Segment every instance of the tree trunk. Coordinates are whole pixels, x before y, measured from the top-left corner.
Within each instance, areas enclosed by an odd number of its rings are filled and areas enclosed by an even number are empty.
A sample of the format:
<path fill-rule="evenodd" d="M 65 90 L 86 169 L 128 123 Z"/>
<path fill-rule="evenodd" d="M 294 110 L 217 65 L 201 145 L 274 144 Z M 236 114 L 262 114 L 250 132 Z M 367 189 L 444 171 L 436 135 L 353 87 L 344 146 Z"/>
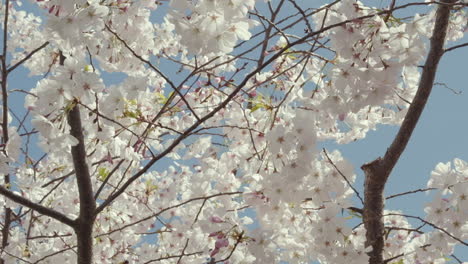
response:
<path fill-rule="evenodd" d="M 78 244 L 78 264 L 91 264 L 93 257 L 93 240 L 92 233 L 96 210 L 96 204 L 93 193 L 91 178 L 86 160 L 86 153 L 78 102 L 75 102 L 76 104 L 68 115 L 68 122 L 71 128 L 70 133 L 73 136 L 78 140 L 78 144 L 72 147 L 72 154 L 80 200 L 80 213 L 75 228 L 75 232 L 77 236 Z"/>
<path fill-rule="evenodd" d="M 408 110 L 408 112 L 395 138 L 385 154 L 383 158 L 379 158 L 369 163 L 365 164 L 361 167 L 365 173 L 364 195 L 365 194 L 363 218 L 364 225 L 366 229 L 366 246 L 371 246 L 369 264 L 384 264 L 383 254 L 384 248 L 384 221 L 383 217 L 384 203 L 383 192 L 388 178 L 390 174 L 407 145 L 408 142 L 420 117 L 431 92 L 437 70 L 438 64 L 444 52 L 443 48 L 449 21 L 451 5 L 456 0 L 442 0 L 438 8 L 436 15 L 436 19 L 430 44 L 430 49 L 422 72 L 418 90 Z"/>
<path fill-rule="evenodd" d="M 92 264 L 93 256 L 93 238 L 92 234 L 93 224 L 94 221 L 84 221 L 80 221 L 80 222 L 75 230 L 77 237 L 78 246 L 77 255 L 78 253 L 77 262 L 79 264 Z"/>

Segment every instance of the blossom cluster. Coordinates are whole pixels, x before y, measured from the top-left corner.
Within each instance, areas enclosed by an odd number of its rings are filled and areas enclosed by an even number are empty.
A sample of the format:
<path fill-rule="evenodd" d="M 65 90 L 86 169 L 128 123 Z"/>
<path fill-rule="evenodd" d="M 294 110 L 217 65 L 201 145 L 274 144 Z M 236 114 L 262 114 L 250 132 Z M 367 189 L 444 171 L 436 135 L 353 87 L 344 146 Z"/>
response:
<path fill-rule="evenodd" d="M 418 67 L 425 55 L 425 37 L 430 36 L 435 13 L 416 15 L 408 23 L 357 1 L 345 0 L 319 8 L 306 16 L 298 12 L 311 37 L 296 45 L 290 45 L 299 38 L 291 16 L 262 33 L 273 36 L 236 54 L 242 42 L 251 40 L 260 23 L 251 16 L 257 4 L 269 6 L 273 1 L 171 0 L 162 23 L 155 23 L 152 17 L 160 9 L 155 1 L 132 0 L 102 1 L 37 0 L 33 2 L 44 10 L 42 17 L 27 13 L 16 3 L 10 5 L 9 46 L 13 65 L 42 45 L 23 65 L 33 74 L 42 77 L 32 89 L 26 91 L 25 104 L 33 130 L 20 134 L 27 126 L 8 127 L 9 140 L 0 153 L 0 172 L 14 175 L 13 191 L 23 197 L 75 219 L 79 214 L 79 196 L 70 148 L 79 142 L 70 133 L 68 117 L 73 108 L 80 108 L 86 157 L 97 206 L 122 189 L 122 194 L 97 214 L 93 227 L 93 250 L 95 263 L 282 263 L 310 263 L 367 263 L 366 231 L 362 224 L 351 229 L 352 222 L 360 219 L 355 169 L 339 150 L 320 149 L 321 143 L 330 140 L 343 144 L 365 138 L 368 131 L 380 124 L 400 125 L 416 92 L 420 75 Z M 466 185 L 468 174 L 466 162 L 454 160 L 455 170 L 448 164 L 438 164 L 427 186 L 441 191 L 426 209 L 427 217 L 421 220 L 433 225 L 433 230 L 422 234 L 410 226 L 408 219 L 402 212 L 386 211 L 384 217 L 387 232 L 385 257 L 403 259 L 405 263 L 425 263 L 434 259 L 444 264 L 444 257 L 451 254 L 458 239 L 467 240 Z M 9 242 L 0 255 L 8 263 L 22 262 L 71 263 L 77 258 L 74 252 L 77 242 L 72 229 L 57 221 L 5 199 L 2 203 L 11 208 L 17 217 L 10 231 Z M 455 40 L 463 36 L 463 9 L 452 14 L 448 40 Z M 45 155 L 36 158 L 21 149 L 36 140 Z"/>
<path fill-rule="evenodd" d="M 175 0 L 171 2 L 172 11 L 169 14 L 169 19 L 175 26 L 178 33 L 181 37 L 181 42 L 190 52 L 206 54 L 211 52 L 218 53 L 229 53 L 233 51 L 234 46 L 238 40 L 248 40 L 252 36 L 248 29 L 255 24 L 254 21 L 246 17 L 249 10 L 253 9 L 256 0 L 240 1 L 242 0 L 219 1 L 203 0 L 197 1 Z"/>

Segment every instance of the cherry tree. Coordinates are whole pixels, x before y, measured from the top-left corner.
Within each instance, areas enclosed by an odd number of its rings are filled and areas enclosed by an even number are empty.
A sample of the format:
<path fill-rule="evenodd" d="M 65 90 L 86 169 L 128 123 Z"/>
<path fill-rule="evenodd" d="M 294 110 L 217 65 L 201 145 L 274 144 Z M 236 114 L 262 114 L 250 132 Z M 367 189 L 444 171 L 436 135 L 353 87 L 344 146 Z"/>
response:
<path fill-rule="evenodd" d="M 313 1 L 281 0 L 182 0 L 160 1 L 130 0 L 39 0 L 27 2 L 4 0 L 2 6 L 1 100 L 2 104 L 0 168 L 2 178 L 0 263 L 281 263 L 393 263 L 445 263 L 456 245 L 468 246 L 468 163 L 462 160 L 436 164 L 426 188 L 396 195 L 427 191 L 434 193 L 422 216 L 408 215 L 401 211 L 385 210 L 383 193 L 387 180 L 410 138 L 431 92 L 439 61 L 446 52 L 457 52 L 468 44 L 451 45 L 450 41 L 461 39 L 466 29 L 466 0 L 417 1 L 389 1 L 383 6 L 372 6 L 353 0 L 329 1 L 320 6 Z M 399 131 L 383 156 L 361 166 L 366 175 L 363 193 L 355 184 L 357 170 L 338 149 L 325 149 L 320 145 L 327 140 L 342 144 L 366 139 L 366 134 L 381 124 L 400 126 Z M 34 87 L 20 87 L 8 79 L 21 68 L 27 68 L 31 78 L 39 78 Z M 24 108 L 18 107 L 8 97 L 14 93 L 23 94 Z M 413 13 L 408 19 L 398 16 L 401 11 Z M 123 80 L 110 82 L 116 75 Z"/>

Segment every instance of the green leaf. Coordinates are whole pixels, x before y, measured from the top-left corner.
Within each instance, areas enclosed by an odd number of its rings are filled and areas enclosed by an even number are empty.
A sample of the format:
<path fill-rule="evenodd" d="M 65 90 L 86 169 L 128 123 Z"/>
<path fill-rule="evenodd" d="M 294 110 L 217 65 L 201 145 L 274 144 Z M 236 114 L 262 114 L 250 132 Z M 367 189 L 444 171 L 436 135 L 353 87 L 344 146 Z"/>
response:
<path fill-rule="evenodd" d="M 86 72 L 93 72 L 93 66 L 91 65 L 85 65 L 84 70 Z"/>
<path fill-rule="evenodd" d="M 105 181 L 109 175 L 109 171 L 105 168 L 104 167 L 100 167 L 99 169 L 98 167 L 98 180 L 103 181 Z"/>
<path fill-rule="evenodd" d="M 127 104 L 132 106 L 136 106 L 138 102 L 137 101 L 136 99 L 127 100 L 126 98 L 126 100 Z"/>
<path fill-rule="evenodd" d="M 165 97 L 163 93 L 156 93 L 156 101 L 161 104 L 165 104 L 167 102 L 167 98 Z"/>
<path fill-rule="evenodd" d="M 261 94 L 259 94 L 254 98 L 249 99 L 249 102 L 252 104 L 251 113 L 259 109 L 265 109 L 269 110 L 273 108 L 269 105 L 269 104 L 265 102 L 264 96 Z"/>
<path fill-rule="evenodd" d="M 264 104 L 262 103 L 258 103 L 256 104 L 252 107 L 251 112 L 252 113 L 257 110 L 262 108 L 266 108 Z"/>
<path fill-rule="evenodd" d="M 124 117 L 128 117 L 136 119 L 138 118 L 138 112 L 126 111 L 124 111 Z"/>
<path fill-rule="evenodd" d="M 67 114 L 76 106 L 76 102 L 74 101 L 69 101 L 65 107 L 65 109 L 64 109 L 66 114 Z"/>
<path fill-rule="evenodd" d="M 295 60 L 299 58 L 295 55 L 297 53 L 294 52 L 289 54 L 288 53 L 288 58 L 293 59 L 291 60 Z"/>
<path fill-rule="evenodd" d="M 152 180 L 149 180 L 145 182 L 146 187 L 146 191 L 148 194 L 155 190 L 158 190 L 159 188 L 155 183 L 154 185 Z"/>

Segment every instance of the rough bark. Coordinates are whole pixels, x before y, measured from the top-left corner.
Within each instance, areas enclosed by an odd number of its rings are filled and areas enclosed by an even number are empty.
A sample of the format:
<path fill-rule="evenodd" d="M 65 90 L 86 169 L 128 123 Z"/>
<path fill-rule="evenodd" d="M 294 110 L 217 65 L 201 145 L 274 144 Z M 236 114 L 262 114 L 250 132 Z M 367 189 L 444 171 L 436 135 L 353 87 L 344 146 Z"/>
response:
<path fill-rule="evenodd" d="M 86 153 L 80 115 L 79 106 L 75 105 L 68 115 L 68 122 L 71 128 L 70 133 L 73 136 L 78 140 L 78 144 L 72 147 L 71 154 L 72 152 L 73 161 L 76 177 L 79 194 L 80 206 L 80 212 L 74 229 L 77 236 L 78 249 L 77 250 L 78 257 L 77 264 L 91 264 L 93 257 L 93 242 L 92 231 L 95 218 L 96 204 L 93 194 L 91 179 L 87 162 L 86 161 Z"/>

